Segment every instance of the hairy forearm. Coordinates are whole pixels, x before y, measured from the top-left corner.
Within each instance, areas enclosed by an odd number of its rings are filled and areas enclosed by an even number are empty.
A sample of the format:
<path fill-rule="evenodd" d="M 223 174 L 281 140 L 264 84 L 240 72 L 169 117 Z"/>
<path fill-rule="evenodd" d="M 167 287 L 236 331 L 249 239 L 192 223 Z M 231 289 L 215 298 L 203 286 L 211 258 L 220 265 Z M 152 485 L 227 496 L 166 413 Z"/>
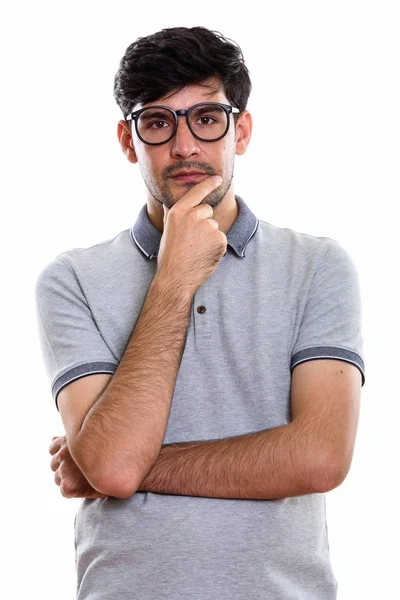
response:
<path fill-rule="evenodd" d="M 77 438 L 77 445 L 83 470 L 92 473 L 99 489 L 104 493 L 122 492 L 135 486 L 150 469 L 160 451 L 167 425 L 173 393 L 185 343 L 192 297 L 187 291 L 156 275 L 150 285 L 139 317 L 126 349 L 117 369 L 104 392 L 87 413 Z"/>
<path fill-rule="evenodd" d="M 317 455 L 317 445 L 308 440 L 300 424 L 292 422 L 290 424 L 264 431 L 218 440 L 170 444 L 162 446 L 159 456 L 151 470 L 136 490 L 165 494 L 237 499 L 275 499 L 321 492 L 331 489 L 326 462 L 321 454 Z"/>

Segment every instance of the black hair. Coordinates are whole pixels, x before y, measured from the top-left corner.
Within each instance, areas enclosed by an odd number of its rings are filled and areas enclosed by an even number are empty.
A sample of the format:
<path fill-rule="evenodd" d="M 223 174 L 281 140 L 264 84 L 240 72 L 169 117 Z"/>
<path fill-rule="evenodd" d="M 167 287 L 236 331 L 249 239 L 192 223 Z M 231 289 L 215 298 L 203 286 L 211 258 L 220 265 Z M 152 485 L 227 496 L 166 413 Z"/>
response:
<path fill-rule="evenodd" d="M 167 28 L 145 37 L 140 37 L 126 48 L 114 80 L 114 97 L 125 118 L 132 112 L 136 104 L 145 104 L 154 102 L 172 92 L 179 91 L 188 85 L 203 85 L 206 80 L 215 78 L 216 86 L 221 85 L 230 104 L 242 111 L 246 109 L 247 103 L 251 90 L 251 81 L 240 47 L 233 41 L 223 37 L 221 33 L 198 26 L 193 28 L 181 27 Z M 234 114 L 235 125 L 239 114 Z"/>

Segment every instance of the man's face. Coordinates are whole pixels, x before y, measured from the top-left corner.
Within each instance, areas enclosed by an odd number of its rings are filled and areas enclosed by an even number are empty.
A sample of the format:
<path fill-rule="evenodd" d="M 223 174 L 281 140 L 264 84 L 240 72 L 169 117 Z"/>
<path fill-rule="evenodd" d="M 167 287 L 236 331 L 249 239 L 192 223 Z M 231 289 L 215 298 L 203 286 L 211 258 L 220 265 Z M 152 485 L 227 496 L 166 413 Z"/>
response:
<path fill-rule="evenodd" d="M 234 157 L 236 152 L 235 131 L 233 116 L 229 115 L 229 130 L 223 138 L 215 142 L 204 142 L 194 137 L 187 125 L 186 118 L 182 116 L 178 116 L 178 128 L 175 136 L 168 142 L 158 146 L 150 146 L 141 141 L 136 134 L 134 123 L 132 121 L 132 141 L 144 182 L 152 199 L 160 206 L 164 203 L 169 209 L 192 187 L 201 181 L 201 177 L 189 182 L 173 178 L 176 173 L 182 169 L 189 169 L 198 170 L 210 175 L 219 174 L 224 179 L 221 185 L 207 196 L 203 201 L 215 207 L 221 203 L 231 185 L 234 168 Z M 134 110 L 157 104 L 166 106 L 175 110 L 188 109 L 195 104 L 202 102 L 219 102 L 230 105 L 223 91 L 218 91 L 218 83 L 214 81 L 215 85 L 212 95 L 210 88 L 197 85 L 188 86 L 179 92 L 159 99 L 146 105 L 136 105 Z M 213 79 L 206 82 L 212 83 Z"/>

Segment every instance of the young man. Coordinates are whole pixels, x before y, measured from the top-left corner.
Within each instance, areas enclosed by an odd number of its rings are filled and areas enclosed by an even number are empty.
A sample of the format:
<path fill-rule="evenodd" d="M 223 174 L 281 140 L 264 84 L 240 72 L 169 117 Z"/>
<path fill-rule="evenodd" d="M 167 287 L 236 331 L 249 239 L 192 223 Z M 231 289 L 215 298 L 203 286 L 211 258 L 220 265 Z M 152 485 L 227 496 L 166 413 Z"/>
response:
<path fill-rule="evenodd" d="M 257 218 L 242 198 L 233 192 L 234 156 L 244 154 L 251 137 L 252 119 L 246 107 L 252 84 L 239 47 L 204 27 L 177 27 L 139 39 L 127 48 L 115 79 L 115 97 L 124 117 L 117 125 L 118 140 L 128 161 L 139 166 L 147 188 L 147 198 L 134 225 L 102 244 L 63 252 L 42 270 L 36 284 L 37 309 L 44 360 L 67 436 L 55 438 L 49 448 L 55 479 L 65 497 L 84 497 L 75 519 L 77 600 L 205 598 L 288 600 L 294 598 L 335 600 L 338 586 L 330 561 L 324 493 L 340 485 L 350 469 L 358 422 L 360 393 L 365 380 L 358 275 L 351 257 L 335 240 L 276 227 Z"/>

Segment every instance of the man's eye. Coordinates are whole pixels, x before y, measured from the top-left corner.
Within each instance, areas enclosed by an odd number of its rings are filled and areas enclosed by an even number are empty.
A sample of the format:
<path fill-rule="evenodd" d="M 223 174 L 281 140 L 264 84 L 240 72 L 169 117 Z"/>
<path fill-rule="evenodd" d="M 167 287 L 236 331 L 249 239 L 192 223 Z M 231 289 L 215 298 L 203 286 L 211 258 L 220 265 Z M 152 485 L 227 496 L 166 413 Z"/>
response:
<path fill-rule="evenodd" d="M 214 122 L 215 124 L 215 119 L 214 119 L 211 117 L 203 116 L 198 119 L 200 122 L 200 125 L 205 125 L 203 126 L 212 125 Z M 204 120 L 211 120 L 211 124 L 210 122 L 208 123 L 201 122 Z"/>
<path fill-rule="evenodd" d="M 149 124 L 148 128 L 152 128 L 152 125 L 156 124 L 165 123 L 167 122 L 160 120 L 158 121 L 154 121 L 153 123 Z M 155 129 L 161 129 L 164 127 L 155 127 Z"/>

